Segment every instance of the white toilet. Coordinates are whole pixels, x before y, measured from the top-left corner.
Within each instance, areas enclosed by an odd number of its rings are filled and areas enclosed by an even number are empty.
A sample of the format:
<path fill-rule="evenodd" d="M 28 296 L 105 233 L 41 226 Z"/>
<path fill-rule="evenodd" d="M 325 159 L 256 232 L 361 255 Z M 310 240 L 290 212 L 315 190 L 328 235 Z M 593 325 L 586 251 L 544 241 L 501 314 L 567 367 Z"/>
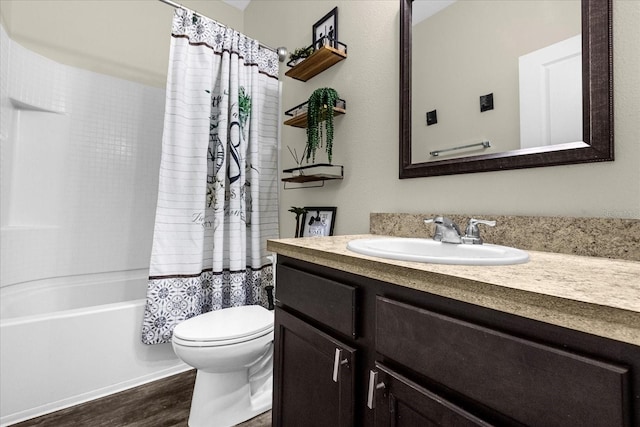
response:
<path fill-rule="evenodd" d="M 236 425 L 272 408 L 273 345 L 274 313 L 262 307 L 256 305 L 229 308 L 211 312 L 194 317 L 179 324 L 174 328 L 172 342 L 173 348 L 177 356 L 187 364 L 197 369 L 197 373 L 192 400 L 189 419 L 189 427 L 224 427 Z"/>

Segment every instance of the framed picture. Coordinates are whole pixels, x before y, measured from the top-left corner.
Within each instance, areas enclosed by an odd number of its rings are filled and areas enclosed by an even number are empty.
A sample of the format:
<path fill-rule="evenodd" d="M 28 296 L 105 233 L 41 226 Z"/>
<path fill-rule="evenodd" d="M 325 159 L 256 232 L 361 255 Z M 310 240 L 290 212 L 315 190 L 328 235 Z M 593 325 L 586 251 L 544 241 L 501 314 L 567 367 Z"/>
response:
<path fill-rule="evenodd" d="M 312 45 L 316 50 L 323 46 L 327 45 L 338 49 L 338 8 L 336 7 L 313 25 L 313 32 L 312 30 L 313 38 Z"/>
<path fill-rule="evenodd" d="M 333 236 L 334 227 L 337 207 L 303 207 L 307 211 L 303 214 L 302 221 L 302 226 L 301 237 Z"/>

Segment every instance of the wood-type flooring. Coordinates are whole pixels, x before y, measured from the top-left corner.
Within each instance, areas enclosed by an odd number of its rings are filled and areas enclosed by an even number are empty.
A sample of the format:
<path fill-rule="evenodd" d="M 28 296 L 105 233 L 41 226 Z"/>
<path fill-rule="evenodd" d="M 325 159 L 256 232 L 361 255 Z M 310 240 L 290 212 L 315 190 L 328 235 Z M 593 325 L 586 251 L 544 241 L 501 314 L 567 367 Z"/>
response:
<path fill-rule="evenodd" d="M 11 427 L 187 427 L 187 423 L 195 376 L 195 369 L 98 399 L 29 420 L 15 424 Z M 238 427 L 271 427 L 271 410 L 244 423 L 238 425 Z"/>

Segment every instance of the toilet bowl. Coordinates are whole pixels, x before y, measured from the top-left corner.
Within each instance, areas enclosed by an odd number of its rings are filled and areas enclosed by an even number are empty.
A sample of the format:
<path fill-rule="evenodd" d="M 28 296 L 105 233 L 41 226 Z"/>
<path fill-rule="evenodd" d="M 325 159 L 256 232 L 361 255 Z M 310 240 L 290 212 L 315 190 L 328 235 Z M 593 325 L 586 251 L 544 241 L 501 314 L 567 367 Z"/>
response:
<path fill-rule="evenodd" d="M 241 306 L 214 311 L 191 318 L 177 325 L 173 330 L 172 346 L 177 356 L 187 364 L 197 369 L 196 377 L 189 418 L 189 427 L 226 427 L 238 424 L 271 409 L 272 402 L 273 348 L 273 331 L 274 313 L 260 306 Z"/>

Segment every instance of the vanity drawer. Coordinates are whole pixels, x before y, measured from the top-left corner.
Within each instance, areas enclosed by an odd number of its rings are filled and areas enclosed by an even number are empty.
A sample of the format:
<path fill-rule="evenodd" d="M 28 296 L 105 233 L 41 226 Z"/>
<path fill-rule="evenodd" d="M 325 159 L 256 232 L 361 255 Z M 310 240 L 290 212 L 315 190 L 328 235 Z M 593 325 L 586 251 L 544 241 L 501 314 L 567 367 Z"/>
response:
<path fill-rule="evenodd" d="M 276 299 L 283 305 L 291 308 L 326 325 L 335 330 L 349 336 L 356 337 L 356 288 L 322 277 L 307 273 L 278 264 L 277 269 Z"/>
<path fill-rule="evenodd" d="M 489 407 L 525 425 L 550 427 L 595 426 L 609 427 L 630 425 L 630 398 L 629 373 L 627 367 L 606 362 L 558 348 L 527 340 L 495 330 L 378 296 L 376 302 L 376 350 L 383 355 L 473 400 Z"/>

